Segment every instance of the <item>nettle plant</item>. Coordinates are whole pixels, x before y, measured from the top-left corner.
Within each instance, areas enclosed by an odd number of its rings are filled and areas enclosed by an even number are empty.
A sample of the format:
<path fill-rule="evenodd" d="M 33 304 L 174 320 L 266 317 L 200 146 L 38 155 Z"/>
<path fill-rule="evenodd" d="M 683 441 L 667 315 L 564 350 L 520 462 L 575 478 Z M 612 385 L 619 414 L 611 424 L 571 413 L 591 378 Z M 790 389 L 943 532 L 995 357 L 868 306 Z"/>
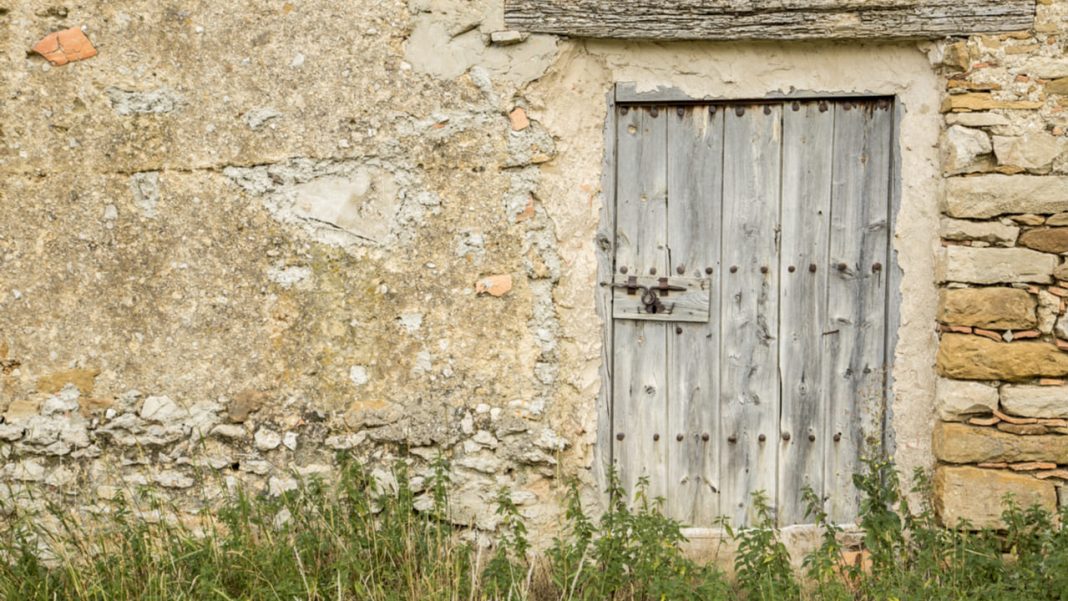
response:
<path fill-rule="evenodd" d="M 449 520 L 449 466 L 439 458 L 423 491 L 416 494 L 403 461 L 394 467 L 395 485 L 383 490 L 363 467 L 348 461 L 329 484 L 313 478 L 279 497 L 234 492 L 213 515 L 191 518 L 147 491 L 116 502 L 108 513 L 88 517 L 51 503 L 32 513 L 17 506 L 1 508 L 9 517 L 0 523 L 0 598 L 35 600 L 285 600 L 627 600 L 967 600 L 1068 600 L 1068 510 L 1056 515 L 1006 499 L 1002 531 L 976 530 L 965 523 L 949 529 L 938 524 L 929 500 L 931 483 L 923 471 L 913 474 L 912 490 L 923 504 L 910 509 L 893 465 L 885 459 L 869 460 L 855 482 L 863 497 L 858 525 L 862 536 L 862 553 L 844 553 L 841 527 L 828 519 L 824 500 L 809 489 L 804 494 L 809 518 L 819 530 L 822 543 L 796 565 L 785 546 L 771 506 L 763 492 L 752 495 L 753 526 L 735 529 L 724 519 L 719 522 L 736 546 L 733 579 L 713 565 L 698 564 L 686 556 L 682 524 L 663 516 L 661 500 L 648 497 L 648 482 L 642 479 L 628 497 L 616 473 L 610 473 L 607 508 L 595 519 L 583 507 L 577 482 L 568 483 L 558 532 L 547 549 L 534 550 L 519 508 L 505 489 L 496 496 L 500 523 L 495 545 L 487 550 Z"/>

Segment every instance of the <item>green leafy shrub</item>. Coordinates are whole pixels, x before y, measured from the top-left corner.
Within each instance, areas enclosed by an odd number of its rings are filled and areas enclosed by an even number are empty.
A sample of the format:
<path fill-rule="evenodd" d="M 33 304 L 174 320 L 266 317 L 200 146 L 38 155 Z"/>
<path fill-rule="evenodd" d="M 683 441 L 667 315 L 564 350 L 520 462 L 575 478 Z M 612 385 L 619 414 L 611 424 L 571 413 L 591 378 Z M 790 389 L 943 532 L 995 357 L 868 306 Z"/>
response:
<path fill-rule="evenodd" d="M 189 516 L 149 494 L 115 502 L 107 513 L 88 517 L 48 503 L 37 513 L 8 507 L 11 516 L 0 523 L 0 599 L 103 601 L 239 600 L 499 601 L 704 600 L 951 601 L 980 598 L 986 601 L 1068 601 L 1068 508 L 1055 515 L 1037 507 L 1020 507 L 1011 497 L 1005 500 L 1003 531 L 975 530 L 965 523 L 947 529 L 938 523 L 930 501 L 931 481 L 921 470 L 913 474 L 911 490 L 921 505 L 910 508 L 896 472 L 886 459 L 869 460 L 855 482 L 863 497 L 858 521 L 865 561 L 845 561 L 842 526 L 829 521 L 824 500 L 811 490 L 803 491 L 809 518 L 819 530 L 820 545 L 802 559 L 797 573 L 776 525 L 773 506 L 761 491 L 752 496 L 752 526 L 734 529 L 723 519 L 720 523 L 736 544 L 733 582 L 714 566 L 697 564 L 685 555 L 682 525 L 662 515 L 662 500 L 648 497 L 648 481 L 640 480 L 629 497 L 616 474 L 610 472 L 606 509 L 596 520 L 585 512 L 577 483 L 569 482 L 559 531 L 544 553 L 533 550 L 522 515 L 506 490 L 498 494 L 499 531 L 496 545 L 487 553 L 448 520 L 449 465 L 439 458 L 422 493 L 414 492 L 404 463 L 396 464 L 393 485 L 380 487 L 361 466 L 348 462 L 330 484 L 312 478 L 282 496 L 250 495 L 238 489 L 212 515 Z"/>

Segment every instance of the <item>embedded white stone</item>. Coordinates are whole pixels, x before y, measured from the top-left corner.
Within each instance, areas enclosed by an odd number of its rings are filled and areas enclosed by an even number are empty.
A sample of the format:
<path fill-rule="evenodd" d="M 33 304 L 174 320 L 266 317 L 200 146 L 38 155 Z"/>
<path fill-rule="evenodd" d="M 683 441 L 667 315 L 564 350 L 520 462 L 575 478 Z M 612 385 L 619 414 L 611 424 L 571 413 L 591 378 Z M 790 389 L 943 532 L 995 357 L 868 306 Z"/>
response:
<path fill-rule="evenodd" d="M 158 485 L 168 488 L 175 488 L 180 489 L 189 488 L 194 485 L 194 480 L 190 477 L 180 472 L 172 470 L 165 470 L 156 474 L 153 479 Z"/>
<path fill-rule="evenodd" d="M 1020 228 L 995 221 L 974 221 L 954 219 L 946 217 L 940 221 L 940 235 L 942 239 L 956 241 L 977 240 L 1003 246 L 1013 246 L 1019 234 Z"/>
<path fill-rule="evenodd" d="M 366 435 L 363 431 L 349 434 L 330 436 L 324 442 L 325 445 L 336 450 L 347 450 L 356 447 L 366 440 Z"/>
<path fill-rule="evenodd" d="M 269 451 L 274 449 L 281 445 L 282 439 L 280 434 L 272 430 L 265 428 L 261 428 L 255 433 L 254 440 L 255 447 L 259 450 L 264 451 Z"/>
<path fill-rule="evenodd" d="M 294 432 L 285 432 L 282 439 L 282 444 L 288 449 L 292 451 L 297 449 L 297 445 L 298 435 Z"/>
<path fill-rule="evenodd" d="M 273 496 L 279 496 L 289 491 L 295 490 L 298 488 L 298 484 L 296 480 L 291 478 L 287 478 L 271 477 L 268 481 L 268 492 Z"/>
<path fill-rule="evenodd" d="M 1068 211 L 1068 194 L 1063 193 L 1068 187 L 1068 177 L 1061 176 L 1011 175 L 992 174 L 970 177 L 952 178 L 946 179 L 945 210 L 948 215 L 959 218 L 988 218 L 1006 214 L 1050 214 Z"/>
<path fill-rule="evenodd" d="M 1026 417 L 1049 418 L 1068 418 L 1068 387 L 1060 386 L 1011 385 L 1006 385 L 1001 388 L 1001 404 L 1005 411 L 1011 414 Z"/>
<path fill-rule="evenodd" d="M 972 416 L 991 414 L 998 406 L 998 388 L 984 383 L 939 378 L 936 385 L 935 403 L 937 412 L 943 421 L 963 421 Z"/>
<path fill-rule="evenodd" d="M 1048 171 L 1054 160 L 1064 152 L 1067 144 L 1065 138 L 1054 136 L 1045 132 L 1035 132 L 1020 136 L 994 136 L 993 141 L 994 152 L 997 158 L 998 164 L 1018 167 L 1033 171 Z"/>
<path fill-rule="evenodd" d="M 167 396 L 149 396 L 144 401 L 139 412 L 139 416 L 143 419 L 151 421 L 164 422 L 185 418 L 187 411 L 179 406 Z"/>
<path fill-rule="evenodd" d="M 988 154 L 992 151 L 992 147 L 989 135 L 984 131 L 970 128 L 959 125 L 953 125 L 946 130 L 943 136 L 944 162 L 945 171 L 950 174 L 964 173 L 975 170 L 977 157 Z"/>
<path fill-rule="evenodd" d="M 247 433 L 243 426 L 231 424 L 221 424 L 212 429 L 211 434 L 220 438 L 233 439 L 240 439 L 245 437 Z"/>
<path fill-rule="evenodd" d="M 72 384 L 67 384 L 56 394 L 50 397 L 43 402 L 40 408 L 40 413 L 45 416 L 50 416 L 60 413 L 65 413 L 77 410 L 79 406 L 78 400 L 80 396 L 78 388 Z"/>
<path fill-rule="evenodd" d="M 361 365 L 355 365 L 350 367 L 349 374 L 349 378 L 355 385 L 360 386 L 367 384 L 369 380 L 369 376 L 367 368 Z"/>
<path fill-rule="evenodd" d="M 423 320 L 423 314 L 418 312 L 403 312 L 398 319 L 400 325 L 408 334 L 413 334 L 421 328 Z"/>
<path fill-rule="evenodd" d="M 978 248 L 963 246 L 950 246 L 944 250 L 941 263 L 940 281 L 984 284 L 1025 282 L 1048 283 L 1052 280 L 1052 273 L 1058 263 L 1057 256 L 1022 248 Z"/>

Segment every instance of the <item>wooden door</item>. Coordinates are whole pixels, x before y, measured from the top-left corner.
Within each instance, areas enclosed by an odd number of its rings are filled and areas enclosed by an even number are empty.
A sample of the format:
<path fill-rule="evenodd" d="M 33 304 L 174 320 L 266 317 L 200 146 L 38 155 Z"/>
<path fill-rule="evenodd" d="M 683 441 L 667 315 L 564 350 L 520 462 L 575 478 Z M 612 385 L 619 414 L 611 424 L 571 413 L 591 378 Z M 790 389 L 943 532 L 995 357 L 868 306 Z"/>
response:
<path fill-rule="evenodd" d="M 751 495 L 760 489 L 768 495 L 782 525 L 805 522 L 801 491 L 806 485 L 826 497 L 832 518 L 843 523 L 855 518 L 859 500 L 851 479 L 861 460 L 881 440 L 886 381 L 892 111 L 889 99 L 853 99 L 672 106 L 620 106 L 616 108 L 615 247 L 612 320 L 611 453 L 626 489 L 633 490 L 640 478 L 648 478 L 650 495 L 662 497 L 666 513 L 688 525 L 708 526 L 721 514 L 742 526 L 751 520 Z"/>

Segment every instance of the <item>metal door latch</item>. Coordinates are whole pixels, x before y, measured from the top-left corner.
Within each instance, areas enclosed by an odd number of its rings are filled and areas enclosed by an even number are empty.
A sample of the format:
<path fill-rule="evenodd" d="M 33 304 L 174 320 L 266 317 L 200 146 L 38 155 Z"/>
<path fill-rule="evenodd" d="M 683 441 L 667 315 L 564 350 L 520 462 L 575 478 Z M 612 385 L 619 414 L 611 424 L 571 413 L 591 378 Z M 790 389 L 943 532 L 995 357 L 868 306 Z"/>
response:
<path fill-rule="evenodd" d="M 669 278 L 665 277 L 658 278 L 657 284 L 649 286 L 639 284 L 636 276 L 631 275 L 627 278 L 626 282 L 607 282 L 602 285 L 626 290 L 628 295 L 634 295 L 640 292 L 642 305 L 647 313 L 668 315 L 672 313 L 675 304 L 666 305 L 661 301 L 661 297 L 667 297 L 671 291 L 687 291 L 686 286 L 677 286 L 669 284 Z"/>

